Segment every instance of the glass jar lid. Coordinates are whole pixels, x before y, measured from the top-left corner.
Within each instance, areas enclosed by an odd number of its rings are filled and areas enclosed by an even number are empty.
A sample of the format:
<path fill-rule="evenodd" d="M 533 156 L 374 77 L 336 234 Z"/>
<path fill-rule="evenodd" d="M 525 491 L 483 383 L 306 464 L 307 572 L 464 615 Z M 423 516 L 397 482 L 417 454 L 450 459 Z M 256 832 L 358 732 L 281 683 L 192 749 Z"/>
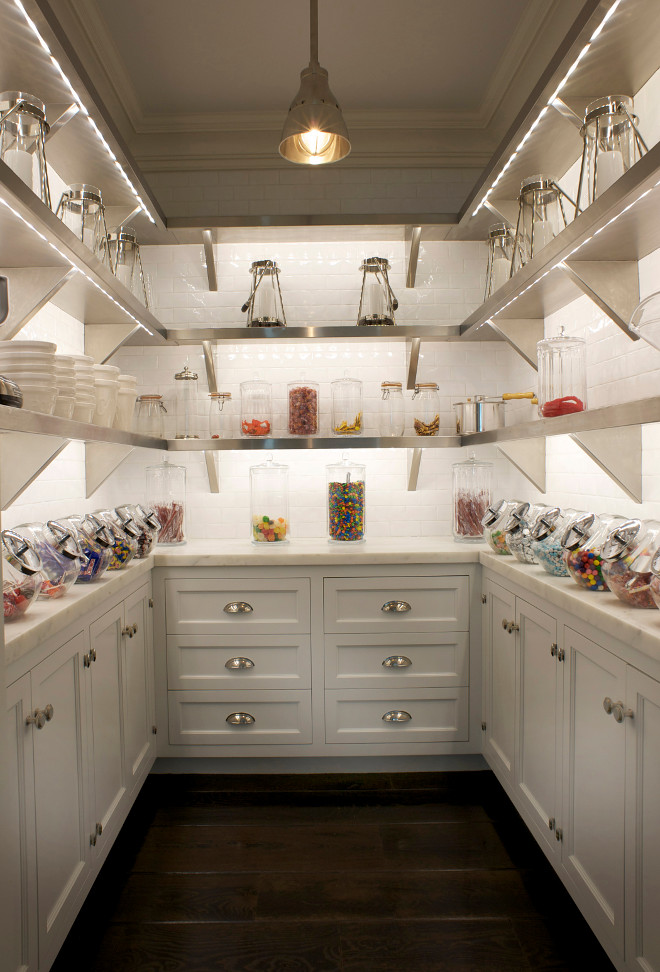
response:
<path fill-rule="evenodd" d="M 522 194 L 538 190 L 554 190 L 555 186 L 555 180 L 551 177 L 540 174 L 536 174 L 528 177 L 522 180 L 520 192 Z"/>
<path fill-rule="evenodd" d="M 162 395 L 156 394 L 146 394 L 138 396 L 138 401 L 162 401 Z"/>
<path fill-rule="evenodd" d="M 182 371 L 174 375 L 175 380 L 179 381 L 190 380 L 198 380 L 198 374 L 189 370 L 187 363 Z"/>
<path fill-rule="evenodd" d="M 543 339 L 537 343 L 537 347 L 538 351 L 542 351 L 560 352 L 575 348 L 580 348 L 586 345 L 585 339 L 577 336 L 573 336 L 565 334 L 565 329 L 563 325 L 559 329 L 559 333 L 554 337 Z"/>
<path fill-rule="evenodd" d="M 586 539 L 594 532 L 597 517 L 594 513 L 582 513 L 571 521 L 562 537 L 561 544 L 565 549 L 574 550 Z"/>
<path fill-rule="evenodd" d="M 557 529 L 557 522 L 562 516 L 562 510 L 558 507 L 554 507 L 543 511 L 536 521 L 532 528 L 531 535 L 533 540 L 538 541 L 544 539 L 551 534 Z"/>
<path fill-rule="evenodd" d="M 41 570 L 42 566 L 41 558 L 37 551 L 30 541 L 11 530 L 3 530 L 1 536 L 6 558 L 11 565 L 22 573 L 29 576 L 36 574 Z"/>
<path fill-rule="evenodd" d="M 219 399 L 224 400 L 231 400 L 232 396 L 231 392 L 212 392 L 214 393 L 209 393 L 209 397 L 215 400 Z"/>
<path fill-rule="evenodd" d="M 80 525 L 84 533 L 91 539 L 99 543 L 100 546 L 107 548 L 113 546 L 113 537 L 108 526 L 100 521 L 95 515 L 90 513 L 83 517 Z"/>
<path fill-rule="evenodd" d="M 84 202 L 82 201 L 92 202 L 102 206 L 102 196 L 101 191 L 98 187 L 88 184 L 72 184 L 65 189 L 62 194 L 62 198 L 74 202 Z"/>
<path fill-rule="evenodd" d="M 46 120 L 46 108 L 44 103 L 40 99 L 33 95 L 20 91 L 7 91 L 0 94 L 0 111 L 2 118 L 12 110 L 16 108 L 16 114 L 23 112 L 30 114 L 42 123 L 47 135 L 50 129 Z"/>
<path fill-rule="evenodd" d="M 503 222 L 491 224 L 489 228 L 489 239 L 495 239 L 512 237 L 512 231 L 510 226 Z"/>
<path fill-rule="evenodd" d="M 112 511 L 108 511 L 110 515 L 116 517 L 122 530 L 132 539 L 139 539 L 142 533 L 140 526 L 136 523 L 134 518 L 123 508 L 117 508 Z"/>
<path fill-rule="evenodd" d="M 126 243 L 134 245 L 137 245 L 137 239 L 135 230 L 131 227 L 121 227 L 117 230 L 106 235 L 109 242 Z"/>
<path fill-rule="evenodd" d="M 277 472 L 282 472 L 288 470 L 289 466 L 283 463 L 276 462 L 271 454 L 264 462 L 263 462 L 250 467 L 250 472 L 270 470 L 274 470 Z"/>
<path fill-rule="evenodd" d="M 391 269 L 391 266 L 386 258 L 374 257 L 365 258 L 359 269 L 364 272 L 372 272 L 387 271 Z"/>
<path fill-rule="evenodd" d="M 254 261 L 251 265 L 249 273 L 259 271 L 263 274 L 279 274 L 280 270 L 275 261 L 269 260 L 264 260 Z"/>
<path fill-rule="evenodd" d="M 630 519 L 618 524 L 609 533 L 601 551 L 602 560 L 611 561 L 615 560 L 619 557 L 627 550 L 631 549 L 638 539 L 642 525 L 642 521 L 638 519 Z"/>
<path fill-rule="evenodd" d="M 136 508 L 141 518 L 150 529 L 155 530 L 159 530 L 161 526 L 160 520 L 155 510 L 150 507 L 148 508 L 138 504 Z"/>
<path fill-rule="evenodd" d="M 485 468 L 493 468 L 493 463 L 487 460 L 478 460 L 473 454 L 468 457 L 468 459 L 463 461 L 452 463 L 452 469 L 468 469 L 480 467 Z"/>
<path fill-rule="evenodd" d="M 637 124 L 638 118 L 633 113 L 633 98 L 627 95 L 607 95 L 593 101 L 587 105 L 585 111 L 584 124 L 580 132 L 583 138 L 588 125 L 599 117 L 605 115 L 625 115 Z"/>
<path fill-rule="evenodd" d="M 380 384 L 382 389 L 390 389 L 388 388 L 397 389 L 402 389 L 402 383 L 394 381 L 384 381 Z"/>
<path fill-rule="evenodd" d="M 506 511 L 509 501 L 503 499 L 497 503 L 488 506 L 482 518 L 481 523 L 483 526 L 488 527 L 492 526 Z"/>
<path fill-rule="evenodd" d="M 503 532 L 513 534 L 522 529 L 527 515 L 531 507 L 531 503 L 527 502 L 523 502 L 511 510 L 508 520 L 503 526 Z"/>
<path fill-rule="evenodd" d="M 57 551 L 66 557 L 73 560 L 78 559 L 85 559 L 77 538 L 74 533 L 58 521 L 50 520 L 46 524 L 53 537 Z"/>

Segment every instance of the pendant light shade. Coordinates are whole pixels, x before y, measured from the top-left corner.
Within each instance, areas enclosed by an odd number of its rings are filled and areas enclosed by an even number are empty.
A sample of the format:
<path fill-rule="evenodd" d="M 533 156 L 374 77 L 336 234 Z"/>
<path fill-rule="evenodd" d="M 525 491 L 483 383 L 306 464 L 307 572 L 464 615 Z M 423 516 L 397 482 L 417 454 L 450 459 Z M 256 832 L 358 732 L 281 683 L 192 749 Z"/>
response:
<path fill-rule="evenodd" d="M 329 86 L 328 73 L 318 62 L 318 0 L 310 0 L 310 65 L 301 71 L 300 88 L 290 106 L 288 115 L 283 128 L 279 149 L 281 156 L 289 161 L 300 164 L 324 164 L 338 161 L 346 157 L 351 149 L 348 133 L 339 105 Z"/>

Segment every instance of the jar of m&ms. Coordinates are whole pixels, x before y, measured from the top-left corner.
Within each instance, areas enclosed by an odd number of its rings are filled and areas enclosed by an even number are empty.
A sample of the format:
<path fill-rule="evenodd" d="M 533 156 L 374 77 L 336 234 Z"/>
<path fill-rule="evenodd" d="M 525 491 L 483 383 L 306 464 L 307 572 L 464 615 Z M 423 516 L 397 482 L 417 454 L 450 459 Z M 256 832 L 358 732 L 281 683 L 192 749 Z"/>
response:
<path fill-rule="evenodd" d="M 2 566 L 4 621 L 14 620 L 24 614 L 37 599 L 41 589 L 43 578 L 41 571 L 41 560 L 35 548 L 30 541 L 10 530 L 6 530 L 1 533 L 3 561 Z"/>
<path fill-rule="evenodd" d="M 572 520 L 566 529 L 562 538 L 562 545 L 564 549 L 564 561 L 570 575 L 578 585 L 588 590 L 597 592 L 610 590 L 602 570 L 602 548 L 609 531 L 618 522 L 624 522 L 624 518 L 610 515 L 598 516 L 593 513 L 583 513 Z"/>
<path fill-rule="evenodd" d="M 326 467 L 327 477 L 327 508 L 329 541 L 333 543 L 354 542 L 363 542 L 366 536 L 365 499 L 366 466 L 351 462 L 345 456 L 341 462 L 330 464 Z"/>
<path fill-rule="evenodd" d="M 483 535 L 492 551 L 499 555 L 511 555 L 507 544 L 503 526 L 509 518 L 512 510 L 521 504 L 519 500 L 501 500 L 488 506 L 482 518 L 481 523 L 483 527 Z"/>
<path fill-rule="evenodd" d="M 572 509 L 563 510 L 557 507 L 542 510 L 531 528 L 532 550 L 538 564 L 549 574 L 553 576 L 570 576 L 564 561 L 564 549 L 561 542 L 563 536 L 570 522 L 580 514 Z"/>
<path fill-rule="evenodd" d="M 43 582 L 39 596 L 43 598 L 59 598 L 65 594 L 78 578 L 84 557 L 73 531 L 63 530 L 57 523 L 51 522 L 47 524 L 37 523 L 22 524 L 13 530 L 34 546 L 42 561 Z"/>
<path fill-rule="evenodd" d="M 602 550 L 602 571 L 610 590 L 622 601 L 629 606 L 638 608 L 651 609 L 657 606 L 651 593 L 650 586 L 653 575 L 651 571 L 651 556 L 660 541 L 660 524 L 656 521 L 631 519 L 618 524 L 609 532 Z"/>
<path fill-rule="evenodd" d="M 318 433 L 319 423 L 319 385 L 314 382 L 289 382 L 288 387 L 288 431 L 290 435 L 312 436 Z"/>
<path fill-rule="evenodd" d="M 253 543 L 279 543 L 288 542 L 290 533 L 289 508 L 288 466 L 274 462 L 271 455 L 266 462 L 250 467 L 250 490 L 251 538 Z"/>
<path fill-rule="evenodd" d="M 508 548 L 515 558 L 521 563 L 536 564 L 536 559 L 534 554 L 531 529 L 537 518 L 546 507 L 523 502 L 513 509 L 503 527 Z"/>
<path fill-rule="evenodd" d="M 254 379 L 240 383 L 241 409 L 241 432 L 244 436 L 255 437 L 266 437 L 271 435 L 272 427 L 272 396 L 270 383 L 259 379 Z"/>
<path fill-rule="evenodd" d="M 114 509 L 98 510 L 94 515 L 100 522 L 106 525 L 112 536 L 114 543 L 112 550 L 112 558 L 107 570 L 118 570 L 126 566 L 137 555 L 139 530 L 133 523 L 124 524 Z"/>

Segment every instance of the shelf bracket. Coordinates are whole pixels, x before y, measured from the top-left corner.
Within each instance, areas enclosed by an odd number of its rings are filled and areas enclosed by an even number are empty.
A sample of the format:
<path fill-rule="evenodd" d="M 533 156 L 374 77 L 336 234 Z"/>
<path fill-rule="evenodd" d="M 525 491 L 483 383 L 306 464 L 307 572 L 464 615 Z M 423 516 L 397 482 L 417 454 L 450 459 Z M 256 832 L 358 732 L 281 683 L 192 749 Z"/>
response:
<path fill-rule="evenodd" d="M 556 96 L 551 106 L 564 118 L 570 122 L 578 131 L 582 130 L 584 123 L 584 112 L 580 115 L 566 102 L 562 99 Z"/>
<path fill-rule="evenodd" d="M 417 379 L 417 375 L 421 344 L 421 338 L 415 337 L 407 340 L 408 363 L 407 384 L 406 386 L 408 390 L 414 389 Z"/>
<path fill-rule="evenodd" d="M 86 498 L 90 498 L 93 494 L 111 474 L 130 454 L 133 450 L 132 446 L 119 443 L 88 441 L 85 445 L 85 462 Z"/>
<path fill-rule="evenodd" d="M 508 344 L 529 364 L 537 371 L 537 342 L 544 338 L 544 322 L 543 318 L 535 319 L 502 319 L 492 318 L 487 322 L 494 331 L 501 335 Z"/>
<path fill-rule="evenodd" d="M 203 353 L 209 391 L 209 393 L 216 393 L 218 389 L 217 386 L 217 379 L 213 354 L 213 346 L 211 340 L 203 340 L 202 345 Z M 220 493 L 219 485 L 218 468 L 216 464 L 215 452 L 209 451 L 204 451 L 204 457 L 207 471 L 210 493 Z"/>
<path fill-rule="evenodd" d="M 54 121 L 49 125 L 49 129 L 43 140 L 48 141 L 72 120 L 79 112 L 79 105 L 75 102 L 66 107 Z"/>
<path fill-rule="evenodd" d="M 407 487 L 408 491 L 416 491 L 418 483 L 422 454 L 422 448 L 414 448 L 408 450 L 407 457 L 408 479 L 408 483 Z"/>
<path fill-rule="evenodd" d="M 501 199 L 496 201 L 490 200 L 484 200 L 484 207 L 499 221 L 504 222 L 515 229 L 518 219 L 519 203 L 514 200 Z"/>
<path fill-rule="evenodd" d="M 418 265 L 421 236 L 422 230 L 422 226 L 414 226 L 406 230 L 407 269 L 406 288 L 411 289 L 415 287 L 416 277 Z M 410 234 L 410 239 L 407 238 Z"/>
<path fill-rule="evenodd" d="M 213 235 L 211 229 L 204 229 L 202 233 L 203 244 L 208 282 L 209 291 L 217 292 L 218 288 L 217 279 L 217 275 L 213 242 Z"/>
<path fill-rule="evenodd" d="M 516 468 L 521 472 L 523 476 L 542 493 L 546 493 L 546 441 L 544 437 L 537 437 L 528 439 L 512 440 L 506 443 L 498 443 L 498 451 Z"/>
<path fill-rule="evenodd" d="M 628 324 L 633 311 L 640 301 L 638 267 L 637 261 L 573 261 L 561 263 L 560 267 L 582 293 L 586 295 L 622 330 L 633 340 L 639 340 L 639 336 L 630 330 Z"/>
<path fill-rule="evenodd" d="M 572 434 L 570 438 L 597 464 L 599 468 L 635 502 L 642 503 L 642 425 L 586 431 Z"/>
<path fill-rule="evenodd" d="M 69 444 L 69 439 L 28 433 L 8 432 L 0 436 L 0 494 L 2 510 L 6 510 L 62 451 Z"/>
<path fill-rule="evenodd" d="M 128 343 L 133 336 L 139 334 L 141 338 L 141 345 L 150 344 L 149 333 L 140 325 L 128 324 L 89 324 L 85 326 L 85 354 L 92 356 L 97 363 L 105 363 L 121 348 Z"/>
<path fill-rule="evenodd" d="M 72 267 L 68 269 L 63 268 L 43 267 L 34 269 L 22 268 L 6 268 L 3 272 L 8 282 L 5 286 L 8 313 L 0 331 L 1 340 L 7 340 L 14 336 L 64 287 L 67 282 L 77 275 L 77 270 Z"/>

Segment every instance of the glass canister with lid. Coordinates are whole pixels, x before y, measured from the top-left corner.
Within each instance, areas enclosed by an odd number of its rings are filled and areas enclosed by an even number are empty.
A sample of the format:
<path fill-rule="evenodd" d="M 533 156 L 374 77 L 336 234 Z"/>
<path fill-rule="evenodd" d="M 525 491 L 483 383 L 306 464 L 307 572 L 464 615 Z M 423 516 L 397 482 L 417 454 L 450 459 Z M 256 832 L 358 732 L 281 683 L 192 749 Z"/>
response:
<path fill-rule="evenodd" d="M 532 550 L 537 562 L 547 573 L 553 576 L 569 576 L 569 572 L 565 564 L 564 551 L 562 544 L 562 539 L 566 529 L 573 519 L 579 515 L 578 511 L 571 509 L 562 510 L 558 507 L 551 507 L 542 510 L 531 527 Z"/>
<path fill-rule="evenodd" d="M 413 425 L 416 436 L 436 436 L 439 432 L 439 423 L 440 401 L 437 383 L 433 382 L 416 383 L 412 398 L 413 404 Z"/>
<path fill-rule="evenodd" d="M 574 518 L 566 529 L 562 538 L 565 562 L 570 575 L 578 585 L 588 590 L 597 592 L 610 590 L 602 571 L 602 548 L 609 531 L 618 523 L 624 522 L 624 518 L 607 514 L 600 516 L 589 511 Z"/>
<path fill-rule="evenodd" d="M 101 577 L 107 569 L 112 557 L 113 539 L 106 526 L 100 523 L 89 514 L 73 514 L 68 517 L 62 518 L 54 522 L 66 531 L 73 531 L 79 544 L 85 559 L 82 564 L 77 581 L 81 583 L 93 582 Z"/>
<path fill-rule="evenodd" d="M 250 488 L 251 538 L 253 543 L 288 542 L 290 538 L 288 466 L 272 461 L 274 457 L 270 456 L 264 463 L 250 467 Z"/>
<path fill-rule="evenodd" d="M 310 436 L 318 434 L 319 424 L 319 385 L 315 382 L 290 382 L 287 387 L 288 415 L 288 431 L 290 435 Z"/>
<path fill-rule="evenodd" d="M 484 538 L 482 521 L 491 501 L 493 463 L 478 460 L 472 455 L 466 461 L 452 464 L 453 482 L 453 538 L 460 542 L 481 542 Z"/>
<path fill-rule="evenodd" d="M 357 322 L 359 326 L 391 326 L 395 324 L 394 313 L 398 308 L 398 301 L 393 292 L 388 279 L 388 272 L 391 268 L 387 258 L 371 257 L 365 258 L 360 268 L 363 273 L 363 281 Z"/>
<path fill-rule="evenodd" d="M 174 465 L 166 457 L 162 463 L 147 467 L 146 473 L 148 502 L 150 507 L 155 513 L 160 525 L 157 541 L 160 544 L 179 544 L 185 542 L 184 523 L 186 492 L 186 470 L 184 466 Z"/>
<path fill-rule="evenodd" d="M 38 598 L 43 582 L 42 565 L 40 556 L 31 541 L 11 530 L 5 530 L 1 533 L 3 561 L 2 566 L 4 618 L 5 622 L 21 617 Z"/>
<path fill-rule="evenodd" d="M 135 539 L 137 546 L 136 559 L 143 559 L 150 553 L 155 541 L 155 531 L 149 528 L 138 512 L 136 507 L 131 505 L 118 506 L 114 511 L 123 530 Z"/>
<path fill-rule="evenodd" d="M 360 435 L 362 431 L 363 397 L 363 388 L 361 380 L 350 378 L 346 374 L 344 378 L 335 380 L 331 382 L 332 410 L 332 430 L 335 435 Z"/>
<path fill-rule="evenodd" d="M 39 196 L 45 205 L 51 208 L 51 204 L 45 148 L 45 140 L 50 131 L 46 118 L 46 106 L 41 100 L 32 95 L 22 91 L 7 91 L 0 94 L 0 157 L 27 186 Z"/>
<path fill-rule="evenodd" d="M 366 539 L 366 466 L 352 462 L 344 455 L 342 461 L 326 465 L 327 481 L 327 508 L 329 541 L 332 543 L 361 542 Z"/>
<path fill-rule="evenodd" d="M 405 409 L 401 382 L 385 381 L 381 383 L 381 395 L 378 418 L 379 426 L 379 436 L 384 437 L 394 437 L 403 436 L 405 431 Z"/>
<path fill-rule="evenodd" d="M 553 417 L 587 410 L 586 359 L 586 343 L 584 339 L 564 334 L 564 327 L 560 327 L 558 336 L 539 341 L 537 345 L 538 371 L 538 390 L 539 414 L 545 418 Z"/>
<path fill-rule="evenodd" d="M 507 545 L 506 538 L 503 528 L 510 516 L 512 510 L 521 504 L 521 500 L 508 500 L 503 499 L 488 506 L 482 518 L 483 536 L 493 552 L 499 555 L 512 555 Z"/>
<path fill-rule="evenodd" d="M 175 439 L 196 439 L 200 438 L 197 423 L 198 374 L 190 370 L 187 362 L 182 371 L 174 375 L 176 392 L 175 403 L 175 416 L 176 420 Z"/>
<path fill-rule="evenodd" d="M 136 430 L 138 434 L 160 438 L 164 437 L 164 415 L 168 412 L 160 394 L 147 394 L 137 397 Z"/>
<path fill-rule="evenodd" d="M 652 578 L 651 565 L 652 555 L 660 542 L 660 522 L 649 520 L 629 519 L 615 525 L 608 534 L 602 550 L 602 572 L 610 590 L 628 606 L 648 609 L 657 607 L 650 588 Z"/>
<path fill-rule="evenodd" d="M 532 526 L 545 507 L 538 505 L 533 505 L 528 502 L 523 502 L 512 510 L 503 528 L 508 548 L 515 558 L 521 563 L 536 564 L 536 559 L 534 553 L 531 532 Z"/>
<path fill-rule="evenodd" d="M 51 521 L 47 523 L 34 522 L 19 525 L 13 531 L 32 543 L 41 559 L 42 565 L 43 582 L 39 596 L 43 598 L 58 598 L 63 596 L 76 581 L 85 558 L 73 531 L 63 529 L 57 522 Z"/>
<path fill-rule="evenodd" d="M 94 516 L 102 523 L 106 525 L 112 536 L 114 543 L 112 551 L 112 558 L 107 570 L 118 570 L 128 565 L 138 552 L 138 544 L 139 530 L 134 523 L 123 524 L 115 509 L 103 509 L 95 512 Z"/>
<path fill-rule="evenodd" d="M 257 378 L 240 383 L 241 410 L 241 431 L 244 436 L 255 437 L 267 437 L 271 434 L 272 424 L 272 396 L 270 383 Z"/>
<path fill-rule="evenodd" d="M 230 392 L 214 392 L 209 395 L 210 400 L 209 411 L 209 438 L 229 438 L 233 437 L 234 431 L 232 396 Z"/>

